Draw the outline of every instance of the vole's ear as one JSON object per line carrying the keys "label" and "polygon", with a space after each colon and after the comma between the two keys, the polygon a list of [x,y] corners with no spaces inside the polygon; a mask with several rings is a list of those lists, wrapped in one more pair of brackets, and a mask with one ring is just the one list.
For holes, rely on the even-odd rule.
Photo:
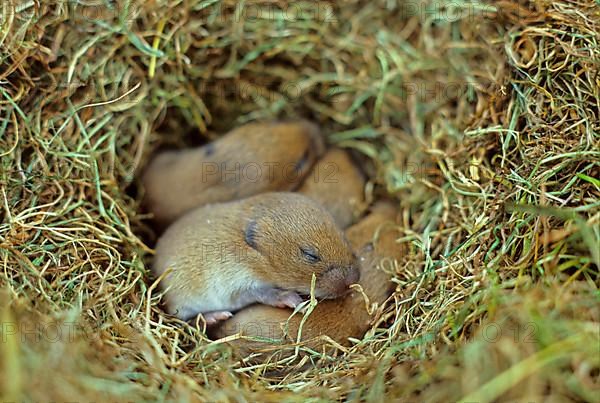
{"label": "vole's ear", "polygon": [[258,223],[254,220],[250,220],[247,225],[244,231],[244,239],[247,245],[256,250],[260,252],[257,246],[258,227]]}

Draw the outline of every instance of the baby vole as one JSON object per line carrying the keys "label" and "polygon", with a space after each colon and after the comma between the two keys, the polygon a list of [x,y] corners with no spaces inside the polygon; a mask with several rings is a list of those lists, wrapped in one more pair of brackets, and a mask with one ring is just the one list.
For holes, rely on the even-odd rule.
{"label": "baby vole", "polygon": [[347,292],[350,285],[359,281],[359,269],[349,243],[328,212],[310,198],[296,193],[272,192],[254,196],[241,200],[204,206],[187,213],[170,226],[157,242],[153,271],[157,277],[172,268],[161,283],[164,289],[167,311],[186,321],[202,312],[208,325],[231,316],[231,312],[256,302],[281,307],[294,307],[302,301],[300,294],[309,295],[313,272],[316,277],[315,295],[319,298],[335,298]]}
{"label": "baby vole", "polygon": [[316,125],[306,120],[287,122],[250,123],[234,129],[215,141],[201,147],[160,153],[151,161],[142,178],[145,190],[145,204],[159,226],[164,228],[187,211],[205,204],[234,200],[269,191],[285,191],[295,189],[310,170],[314,162],[324,153],[324,144],[320,131]]}
{"label": "baby vole", "polygon": [[337,148],[333,148],[325,153],[314,166],[312,170],[307,176],[298,191],[310,197],[319,203],[332,214],[337,224],[344,229],[353,223],[363,209],[364,199],[365,178],[352,160],[348,152]]}
{"label": "baby vole", "polygon": [[[393,224],[396,213],[392,205],[386,202],[378,202],[369,215],[347,230],[346,234],[359,256],[361,274],[359,283],[370,302],[382,303],[390,294],[394,284],[390,282],[390,274],[382,271],[379,265],[385,259],[401,259],[405,250],[403,246],[395,242],[400,234]],[[372,317],[367,310],[364,298],[359,292],[353,291],[343,298],[319,302],[302,327],[301,339],[309,348],[318,349],[326,342],[319,336],[327,336],[342,345],[350,345],[348,337],[361,338],[371,325]],[[288,319],[293,310],[281,309],[263,305],[253,305],[240,311],[226,321],[220,323],[212,330],[211,337],[216,339],[240,333],[245,336],[251,336],[272,339],[282,339],[283,344],[296,341],[303,315],[297,314]],[[243,357],[255,352],[272,350],[278,346],[265,342],[253,341],[246,339],[238,339],[230,342]],[[270,354],[262,354],[253,359],[257,362],[267,359]],[[288,323],[287,339],[283,331],[286,320]],[[290,353],[290,349],[278,352],[286,356]]]}

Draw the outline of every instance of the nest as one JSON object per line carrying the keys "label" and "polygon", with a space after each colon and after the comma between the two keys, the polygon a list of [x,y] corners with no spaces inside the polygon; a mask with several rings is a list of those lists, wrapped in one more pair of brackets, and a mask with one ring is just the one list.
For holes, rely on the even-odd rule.
{"label": "nest", "polygon": [[[386,397],[408,401],[597,400],[600,378],[598,285],[600,261],[600,13],[597,3],[582,0],[471,2],[436,1],[256,2],[209,1],[9,0],[0,5],[0,322],[0,391],[2,401],[276,400],[337,399],[380,401]],[[409,250],[405,260],[394,265],[396,288],[373,329],[349,348],[329,354],[317,352],[286,364],[249,365],[225,344],[208,340],[201,329],[165,316],[148,265],[156,235],[141,205],[140,173],[157,148],[198,146],[249,120],[303,117],[319,122],[331,143],[363,154],[370,198],[393,197],[403,216],[401,245]]]}

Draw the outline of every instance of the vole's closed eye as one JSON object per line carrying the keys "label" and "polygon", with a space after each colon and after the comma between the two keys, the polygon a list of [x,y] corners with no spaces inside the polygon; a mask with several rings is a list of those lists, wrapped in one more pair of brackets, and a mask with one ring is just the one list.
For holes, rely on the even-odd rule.
{"label": "vole's closed eye", "polygon": [[310,155],[310,151],[308,148],[304,153],[300,160],[297,161],[294,167],[297,172],[301,172],[306,166],[309,161]]}
{"label": "vole's closed eye", "polygon": [[300,247],[300,250],[303,256],[308,262],[312,263],[316,263],[320,261],[321,259],[317,251],[310,247]]}

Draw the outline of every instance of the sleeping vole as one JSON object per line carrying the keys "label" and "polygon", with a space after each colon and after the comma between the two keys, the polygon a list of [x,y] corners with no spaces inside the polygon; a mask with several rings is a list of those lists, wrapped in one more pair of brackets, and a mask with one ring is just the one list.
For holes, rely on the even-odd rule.
{"label": "sleeping vole", "polygon": [[285,191],[295,189],[310,170],[315,161],[324,151],[324,144],[320,131],[316,125],[306,120],[287,122],[250,123],[234,129],[213,142],[201,147],[159,153],[149,164],[145,171],[142,179],[145,191],[145,204],[159,226],[164,228],[187,211],[205,204],[234,200],[269,191]]}
{"label": "sleeping vole", "polygon": [[[361,274],[359,283],[370,302],[382,303],[390,294],[394,286],[390,279],[390,274],[382,271],[379,265],[383,258],[401,259],[405,249],[402,245],[395,242],[400,234],[394,225],[395,209],[388,202],[378,202],[369,215],[347,230],[346,234],[359,256]],[[254,341],[242,338],[230,342],[243,357],[255,352],[272,350],[278,345],[296,341],[302,315],[297,314],[288,319],[293,310],[289,309],[282,309],[256,304],[241,310],[228,320],[220,323],[212,329],[211,338],[216,339],[240,333],[244,336],[250,336],[282,340],[274,345],[267,341]],[[317,349],[326,342],[319,337],[325,335],[342,345],[350,345],[348,337],[361,338],[371,325],[372,318],[367,311],[364,297],[358,292],[353,291],[346,296],[338,299],[319,302],[308,318],[302,329],[301,339],[310,348]],[[254,362],[266,359],[270,354],[263,354],[254,358]],[[287,338],[283,330],[286,321],[288,321]],[[379,230],[377,238],[373,239]],[[290,353],[289,349],[283,355]]]}
{"label": "sleeping vole", "polygon": [[328,212],[311,199],[300,194],[287,192],[270,192],[227,203],[218,203],[197,208],[182,216],[167,229],[157,243],[153,271],[158,277],[171,267],[161,283],[165,290],[167,312],[187,321],[202,312],[208,325],[229,317],[231,312],[256,302],[281,307],[294,307],[302,301],[300,294],[309,294],[313,272],[316,277],[315,295],[319,298],[335,298],[349,291],[349,286],[359,280],[359,271],[349,243]]}
{"label": "sleeping vole", "polygon": [[338,225],[343,229],[352,224],[362,211],[364,202],[364,196],[365,178],[352,160],[348,152],[341,149],[333,148],[325,153],[314,166],[312,170],[307,176],[298,191],[310,197],[319,203],[332,214]]}

